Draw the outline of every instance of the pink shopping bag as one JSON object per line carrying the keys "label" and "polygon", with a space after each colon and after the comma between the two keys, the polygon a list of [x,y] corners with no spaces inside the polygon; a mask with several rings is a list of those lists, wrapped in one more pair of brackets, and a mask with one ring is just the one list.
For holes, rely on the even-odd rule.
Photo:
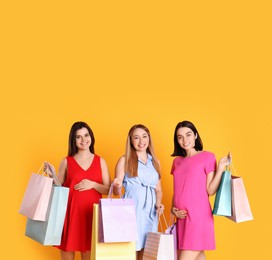
{"label": "pink shopping bag", "polygon": [[253,216],[250,207],[248,199],[243,181],[241,177],[233,176],[231,176],[232,192],[232,216],[228,217],[231,220],[238,223],[238,222],[242,222],[246,221],[253,220]]}
{"label": "pink shopping bag", "polygon": [[99,206],[99,242],[105,242],[109,243],[114,242],[133,242],[137,240],[137,231],[136,218],[135,205],[133,199],[127,198],[111,198],[112,192],[113,187],[111,187],[108,198],[104,198],[100,199]]}
{"label": "pink shopping bag", "polygon": [[135,242],[131,242],[109,243],[101,243],[98,241],[99,217],[99,206],[96,204],[94,204],[93,207],[92,233],[91,250],[91,260],[135,260],[136,258],[136,244]]}
{"label": "pink shopping bag", "polygon": [[37,174],[33,173],[32,174],[28,183],[19,211],[19,213],[31,219],[36,220],[45,221],[51,192],[53,184],[53,179],[44,175],[39,174],[40,170],[39,170]]}

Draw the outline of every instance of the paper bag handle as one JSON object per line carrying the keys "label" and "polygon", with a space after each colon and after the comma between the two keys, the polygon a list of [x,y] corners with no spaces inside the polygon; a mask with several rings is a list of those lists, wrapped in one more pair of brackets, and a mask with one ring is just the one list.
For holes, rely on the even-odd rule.
{"label": "paper bag handle", "polygon": [[[109,191],[108,196],[108,198],[112,198],[113,190],[113,188],[114,186],[112,181]],[[121,189],[118,189],[118,190],[120,197],[121,198],[122,198]]]}
{"label": "paper bag handle", "polygon": [[169,227],[166,220],[164,213],[164,212],[160,214],[158,214],[158,219],[161,230],[163,231],[163,229],[160,217],[162,214],[166,228],[168,228]]}
{"label": "paper bag handle", "polygon": [[57,186],[62,186],[62,185],[58,179],[55,173],[52,169],[49,163],[48,165],[49,169],[53,176],[53,178],[55,181]]}
{"label": "paper bag handle", "polygon": [[231,169],[235,170],[234,171],[234,176],[237,176],[237,173],[235,168],[234,165],[231,154],[231,152],[228,153],[228,158],[230,162],[228,166],[226,166],[226,169],[230,171],[231,172],[233,171]]}
{"label": "paper bag handle", "polygon": [[[44,163],[42,163],[38,171],[37,170],[37,174],[40,174],[42,167],[43,169]],[[43,175],[46,173],[43,171],[42,174]]]}

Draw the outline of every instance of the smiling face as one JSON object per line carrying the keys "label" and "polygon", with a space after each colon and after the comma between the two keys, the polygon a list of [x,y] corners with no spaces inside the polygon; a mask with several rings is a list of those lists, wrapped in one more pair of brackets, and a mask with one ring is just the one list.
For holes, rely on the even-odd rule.
{"label": "smiling face", "polygon": [[131,136],[131,143],[135,150],[139,152],[142,151],[146,151],[149,145],[149,136],[147,132],[141,128],[136,128],[133,132]]}
{"label": "smiling face", "polygon": [[84,127],[76,131],[75,139],[76,141],[76,146],[77,146],[79,150],[85,150],[89,149],[90,146],[92,141],[91,138],[90,134],[87,128]]}
{"label": "smiling face", "polygon": [[177,130],[177,140],[181,148],[182,148],[187,152],[193,149],[194,151],[195,149],[195,142],[197,135],[195,135],[193,131],[190,128],[186,127],[182,127]]}

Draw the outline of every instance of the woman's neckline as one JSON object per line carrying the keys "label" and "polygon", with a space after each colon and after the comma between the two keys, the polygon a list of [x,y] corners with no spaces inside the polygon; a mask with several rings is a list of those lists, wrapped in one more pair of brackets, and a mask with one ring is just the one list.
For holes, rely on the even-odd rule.
{"label": "woman's neckline", "polygon": [[[85,158],[85,159],[88,158],[90,157],[91,159],[90,163],[86,169],[84,168],[83,167],[79,162],[77,159],[79,159],[79,158],[77,158],[74,156],[72,156],[72,157],[76,163],[82,170],[86,172],[87,171],[90,169],[93,163],[95,156],[95,154],[89,154],[91,155],[86,157]],[[82,159],[84,159],[84,158],[81,158]]]}
{"label": "woman's neckline", "polygon": [[197,151],[197,153],[191,156],[182,157],[185,159],[189,158],[193,158],[205,152],[206,151]]}

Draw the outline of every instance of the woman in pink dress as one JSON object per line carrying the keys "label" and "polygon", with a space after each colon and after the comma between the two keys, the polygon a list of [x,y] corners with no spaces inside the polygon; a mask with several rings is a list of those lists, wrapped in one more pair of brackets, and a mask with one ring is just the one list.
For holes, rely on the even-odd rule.
{"label": "woman in pink dress", "polygon": [[188,121],[184,121],[177,124],[174,134],[174,151],[172,155],[177,157],[173,160],[171,172],[174,179],[174,192],[171,212],[177,219],[177,228],[178,250],[179,256],[178,260],[206,260],[204,250],[211,250],[215,249],[214,226],[212,211],[209,201],[209,196],[214,195],[218,189],[223,172],[226,166],[229,165],[229,157],[225,155],[219,162],[217,168],[216,159],[213,153],[207,151],[203,151],[203,145],[199,134],[194,124]]}

